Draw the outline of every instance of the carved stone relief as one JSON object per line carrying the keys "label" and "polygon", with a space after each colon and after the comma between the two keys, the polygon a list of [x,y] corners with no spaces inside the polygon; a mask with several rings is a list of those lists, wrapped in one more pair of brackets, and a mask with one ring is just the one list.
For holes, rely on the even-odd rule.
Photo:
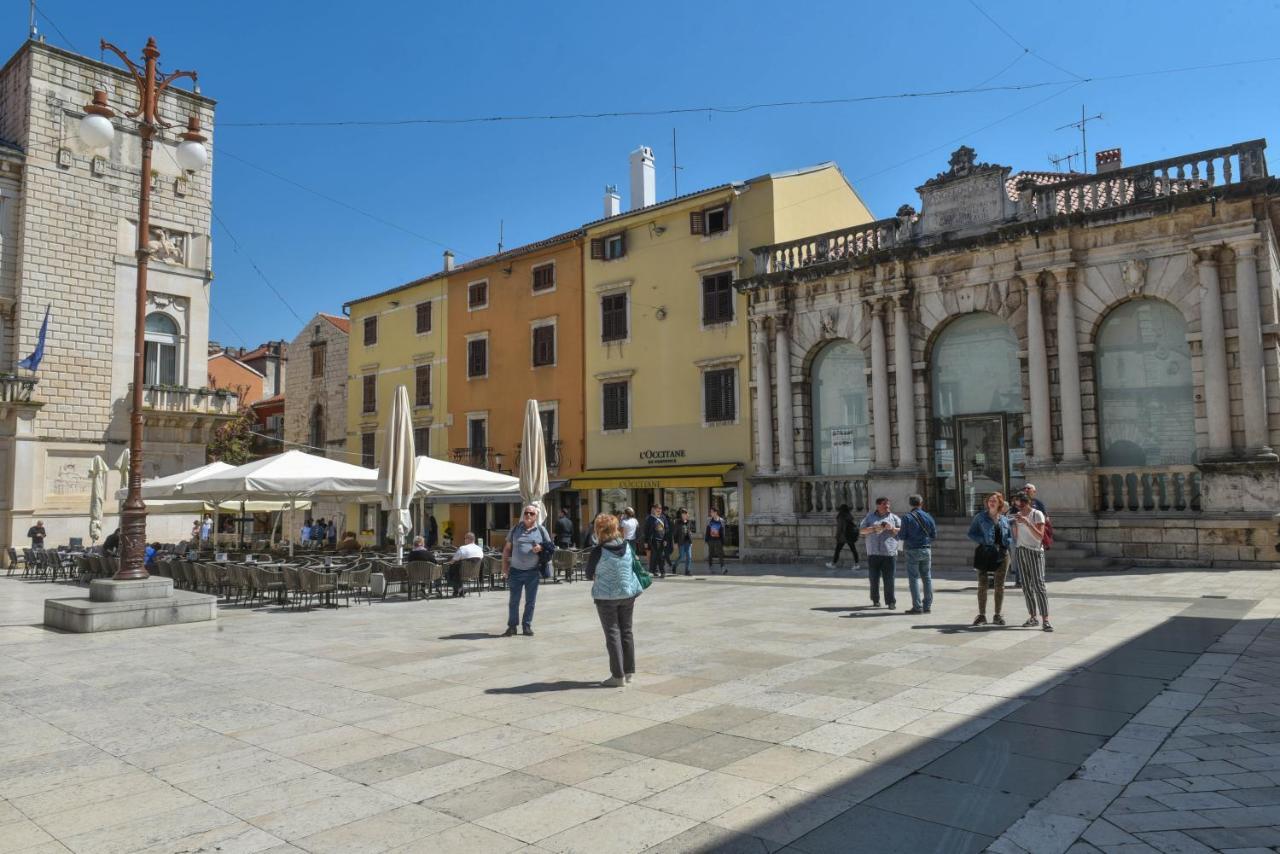
{"label": "carved stone relief", "polygon": [[189,235],[178,231],[157,226],[152,226],[149,231],[150,235],[148,246],[152,259],[181,266],[185,266],[187,262],[187,250]]}

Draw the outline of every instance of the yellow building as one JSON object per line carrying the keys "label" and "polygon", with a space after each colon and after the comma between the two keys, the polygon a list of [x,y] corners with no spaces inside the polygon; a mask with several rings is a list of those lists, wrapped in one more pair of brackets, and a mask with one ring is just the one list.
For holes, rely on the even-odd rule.
{"label": "yellow building", "polygon": [[629,504],[643,517],[653,502],[688,510],[699,531],[705,526],[709,507],[715,506],[728,520],[727,550],[731,555],[739,544],[739,518],[747,511],[746,478],[752,471],[752,417],[749,375],[751,344],[745,297],[732,289],[733,280],[751,274],[752,248],[872,220],[872,216],[836,165],[830,163],[792,172],[768,174],[739,183],[726,184],[657,203],[654,198],[652,151],[642,147],[631,155],[632,209],[622,214],[617,192],[606,192],[605,218],[586,225],[584,284],[586,471],[572,480],[573,489],[592,490],[592,509],[616,511]]}
{"label": "yellow building", "polygon": [[[347,441],[348,461],[375,468],[384,460],[387,424],[396,387],[406,385],[412,407],[416,454],[447,458],[448,449],[447,354],[446,342],[448,269],[452,267],[452,253],[446,253],[444,271],[344,304],[351,321],[348,351]],[[344,527],[358,532],[365,543],[385,542],[386,514],[376,503],[348,506]],[[415,507],[414,529],[423,530],[418,516],[423,508]]]}

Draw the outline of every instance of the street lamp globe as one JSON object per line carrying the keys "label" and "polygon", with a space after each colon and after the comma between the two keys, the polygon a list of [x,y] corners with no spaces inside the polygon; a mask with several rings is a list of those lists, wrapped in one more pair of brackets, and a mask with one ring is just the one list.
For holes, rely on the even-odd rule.
{"label": "street lamp globe", "polygon": [[80,137],[90,148],[97,149],[108,146],[112,141],[114,134],[114,129],[110,120],[101,114],[88,113],[80,120],[79,131]]}
{"label": "street lamp globe", "polygon": [[205,146],[200,142],[192,140],[185,140],[177,146],[175,156],[178,164],[185,172],[193,172],[201,170],[207,164],[208,156]]}

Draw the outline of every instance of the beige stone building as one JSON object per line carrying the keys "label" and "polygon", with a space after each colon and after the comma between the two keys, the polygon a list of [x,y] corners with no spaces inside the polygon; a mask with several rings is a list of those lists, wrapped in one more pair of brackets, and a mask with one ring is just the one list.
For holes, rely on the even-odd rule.
{"label": "beige stone building", "polygon": [[[128,119],[118,119],[110,148],[91,150],[80,141],[76,128],[94,88],[105,88],[118,116],[135,107],[136,89],[122,70],[31,40],[0,69],[0,547],[26,544],[25,533],[35,519],[44,520],[51,545],[88,537],[89,462],[100,454],[113,469],[128,441],[128,403],[133,360],[135,252],[141,144]],[[205,389],[210,285],[212,277],[210,242],[211,168],[185,175],[174,160],[177,134],[166,131],[157,142],[152,177],[151,254],[147,311],[145,477],[160,476],[205,463],[205,446],[214,428],[237,410],[236,395]],[[160,101],[161,114],[181,129],[188,114],[197,113],[212,138],[214,102],[198,94],[170,89]],[[175,541],[190,531],[190,517],[151,516],[148,538]],[[43,361],[34,375],[16,364],[34,350],[46,309],[50,317]],[[115,528],[115,502],[108,500],[104,534]],[[107,483],[112,492],[121,485],[114,469]]]}
{"label": "beige stone building", "polygon": [[[349,318],[325,313],[317,313],[287,346],[291,364],[284,378],[284,449],[299,447],[310,452],[358,464],[359,460],[347,456],[346,445]],[[337,517],[342,509],[336,502],[317,501],[313,506],[311,516],[326,519]]]}
{"label": "beige stone building", "polygon": [[[1280,186],[1267,172],[1261,140],[1124,168],[1118,150],[1099,153],[1097,174],[1020,173],[976,161],[971,148],[953,153],[949,169],[919,186],[921,210],[904,205],[893,218],[757,249],[755,273],[735,283],[749,295],[756,411],[754,501],[747,523],[754,554],[831,554],[834,511],[843,502],[864,513],[870,499],[883,494],[904,508],[907,495],[918,491],[941,519],[967,520],[992,491],[1011,492],[1034,480],[1058,532],[1051,562],[1100,556],[1120,565],[1276,566],[1280,516],[1280,378],[1277,345],[1280,280]],[[965,544],[958,523],[947,534]]]}

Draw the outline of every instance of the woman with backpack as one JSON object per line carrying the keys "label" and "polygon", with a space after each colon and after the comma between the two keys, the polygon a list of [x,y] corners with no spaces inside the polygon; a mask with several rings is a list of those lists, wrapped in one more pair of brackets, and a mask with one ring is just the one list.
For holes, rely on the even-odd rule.
{"label": "woman with backpack", "polygon": [[623,536],[618,518],[602,512],[594,519],[593,528],[598,545],[591,550],[586,568],[586,577],[593,582],[591,592],[604,633],[609,659],[611,676],[600,684],[609,687],[622,687],[631,682],[635,671],[635,657],[632,625],[635,601],[643,589],[632,565],[637,560],[633,547]]}

